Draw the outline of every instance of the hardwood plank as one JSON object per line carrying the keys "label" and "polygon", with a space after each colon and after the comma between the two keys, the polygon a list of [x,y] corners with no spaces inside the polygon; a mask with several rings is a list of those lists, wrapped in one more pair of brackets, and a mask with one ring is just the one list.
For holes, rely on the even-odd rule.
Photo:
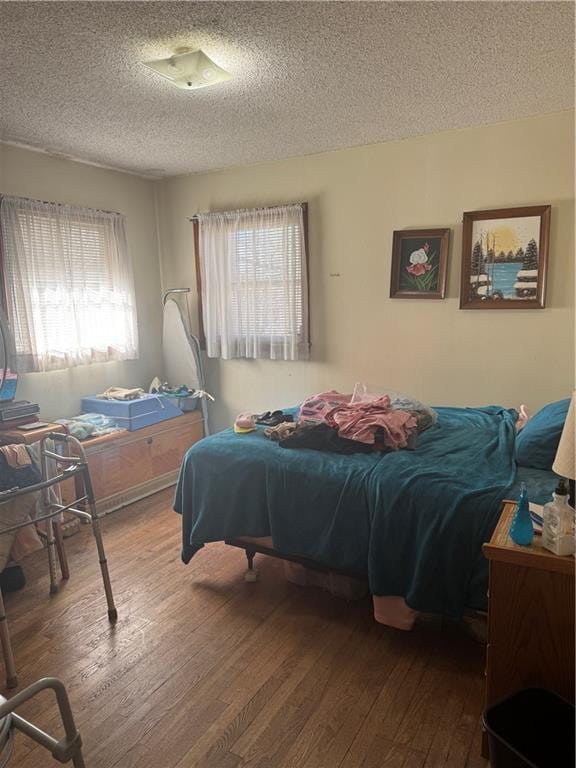
{"label": "hardwood plank", "polygon": [[396,735],[411,702],[418,690],[419,685],[431,652],[430,646],[433,638],[423,627],[416,627],[413,631],[407,634],[395,631],[391,638],[390,649],[384,662],[389,668],[389,673],[374,704],[357,735],[342,764],[342,768],[360,768],[365,755],[369,752],[370,746],[376,738],[384,738],[392,742]]}
{"label": "hardwood plank", "polygon": [[387,673],[385,665],[380,664],[380,653],[387,648],[382,633],[372,622],[351,636],[343,650],[343,656],[350,655],[349,663],[336,665],[338,672],[330,684],[322,701],[309,719],[283,765],[294,767],[300,765],[310,768],[329,768],[341,762],[377,697]]}
{"label": "hardwood plank", "polygon": [[473,691],[473,702],[482,696],[482,685],[473,672],[482,662],[481,646],[470,645],[468,637],[462,634],[456,626],[448,625],[445,630],[452,639],[452,654],[441,664],[447,675],[447,682],[444,695],[434,708],[437,721],[437,726],[426,757],[425,768],[440,768],[444,766],[460,766],[466,763],[470,741],[474,738],[475,727],[479,719],[478,708],[471,708],[470,691]]}
{"label": "hardwood plank", "polygon": [[[86,765],[102,768],[396,768],[481,768],[487,764],[479,757],[479,719],[483,700],[482,648],[457,628],[423,620],[410,634],[375,625],[369,599],[349,604],[318,589],[303,589],[285,581],[281,562],[258,557],[259,583],[244,583],[245,555],[222,544],[209,545],[185,567],[180,560],[180,519],[171,509],[172,491],[165,491],[106,517],[102,524],[119,614],[117,626],[108,625],[94,544],[88,526],[66,541],[72,576],[57,595],[48,596],[48,573],[44,551],[35,553],[23,562],[29,585],[22,591],[5,598],[22,685],[44,675],[57,674],[66,682],[84,742]],[[18,734],[13,762],[21,768],[56,768],[47,752]],[[29,703],[21,712],[51,732],[61,732],[54,702],[47,696]]]}
{"label": "hardwood plank", "polygon": [[[204,738],[187,755],[182,765],[204,765],[207,760],[215,762],[214,747],[215,735],[221,733],[226,735],[225,743],[216,741],[219,751],[227,750],[239,755],[237,743],[242,743],[242,738],[252,724],[259,728],[258,721],[276,713],[285,703],[305,679],[309,682],[320,665],[319,661],[330,649],[341,644],[347,628],[340,625],[327,624],[324,628],[317,612],[298,626],[295,635],[290,638],[287,656],[283,659],[270,680],[265,682],[263,688],[254,691],[251,687],[247,689],[244,696],[234,698],[230,712],[206,734]],[[266,697],[266,707],[259,706],[263,701]]]}
{"label": "hardwood plank", "polygon": [[323,699],[328,685],[342,659],[352,633],[350,621],[329,622],[314,635],[307,633],[302,649],[297,652],[293,672],[279,693],[242,738],[234,744],[231,751],[244,757],[243,765],[260,766],[270,763],[277,765],[284,759],[299,736],[302,729]]}

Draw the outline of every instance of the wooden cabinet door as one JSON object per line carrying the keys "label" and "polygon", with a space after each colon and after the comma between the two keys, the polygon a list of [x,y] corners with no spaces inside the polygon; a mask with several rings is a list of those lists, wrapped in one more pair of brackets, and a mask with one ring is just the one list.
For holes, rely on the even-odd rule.
{"label": "wooden cabinet door", "polygon": [[95,495],[97,500],[108,497],[149,480],[153,476],[150,460],[150,454],[145,440],[136,440],[131,442],[120,444],[109,443],[104,447],[90,453],[88,457],[89,468]]}
{"label": "wooden cabinet door", "polygon": [[159,476],[172,471],[177,471],[188,448],[202,438],[202,424],[197,422],[193,424],[187,424],[175,429],[168,430],[149,437],[147,441],[150,465],[153,476]]}
{"label": "wooden cabinet door", "polygon": [[574,584],[571,576],[536,568],[528,568],[509,563],[493,562],[491,566],[489,625],[489,642],[487,664],[487,701],[488,705],[525,687],[545,687],[569,700],[574,700]]}

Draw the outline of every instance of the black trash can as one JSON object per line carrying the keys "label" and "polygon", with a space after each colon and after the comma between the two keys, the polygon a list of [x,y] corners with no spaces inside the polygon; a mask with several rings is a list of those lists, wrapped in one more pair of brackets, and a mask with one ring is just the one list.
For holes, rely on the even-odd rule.
{"label": "black trash can", "polygon": [[575,707],[560,697],[544,689],[526,689],[494,705],[485,711],[483,718],[483,725],[488,734],[491,768],[575,768]]}

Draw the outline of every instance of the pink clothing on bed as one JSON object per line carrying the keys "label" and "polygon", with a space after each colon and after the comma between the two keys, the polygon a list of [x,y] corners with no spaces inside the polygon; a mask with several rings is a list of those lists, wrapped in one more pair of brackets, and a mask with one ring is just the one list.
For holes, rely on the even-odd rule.
{"label": "pink clothing on bed", "polygon": [[417,419],[406,411],[390,409],[390,398],[386,395],[366,402],[344,403],[336,406],[325,416],[325,420],[328,425],[338,429],[338,436],[366,444],[374,444],[376,440],[376,431],[382,430],[382,441],[385,447],[395,450],[405,448],[408,444],[408,438],[417,430]]}
{"label": "pink clothing on bed", "polygon": [[306,399],[302,404],[299,415],[299,422],[315,422],[320,423],[324,422],[326,415],[337,406],[350,403],[352,396],[351,394],[342,394],[334,390],[317,394]]}

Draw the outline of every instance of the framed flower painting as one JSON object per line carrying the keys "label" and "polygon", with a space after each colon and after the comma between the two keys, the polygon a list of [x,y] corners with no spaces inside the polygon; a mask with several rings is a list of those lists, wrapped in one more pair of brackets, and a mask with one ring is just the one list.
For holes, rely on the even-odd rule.
{"label": "framed flower painting", "polygon": [[445,295],[447,265],[450,229],[394,230],[393,238],[390,298],[402,298],[443,299]]}
{"label": "framed flower painting", "polygon": [[550,205],[524,207],[468,212],[463,214],[463,242],[460,309],[535,309],[544,308],[550,222]]}

